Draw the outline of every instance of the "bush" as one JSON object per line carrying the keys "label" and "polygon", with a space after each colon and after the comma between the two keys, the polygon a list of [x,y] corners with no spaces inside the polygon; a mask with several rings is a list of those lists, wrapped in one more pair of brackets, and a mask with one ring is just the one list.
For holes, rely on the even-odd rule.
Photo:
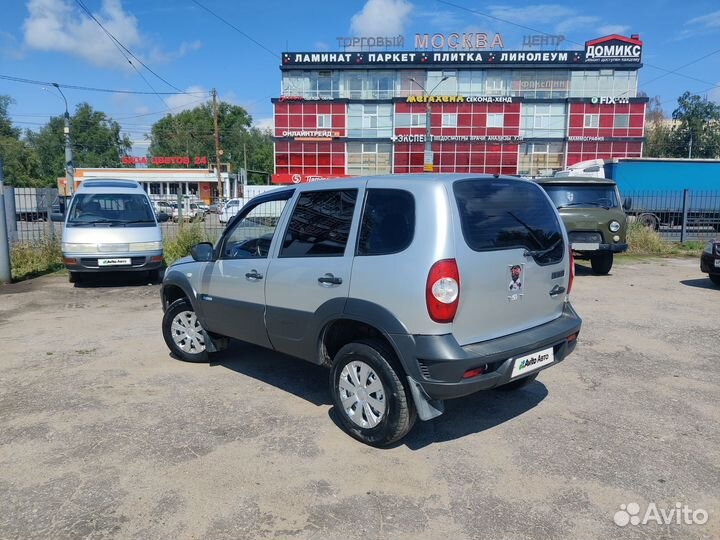
{"label": "bush", "polygon": [[627,236],[628,248],[627,253],[633,255],[669,255],[671,252],[671,247],[669,243],[663,240],[659,233],[650,227],[647,227],[637,222],[628,224]]}
{"label": "bush", "polygon": [[21,280],[59,270],[63,267],[61,247],[59,240],[44,239],[32,242],[24,242],[13,244],[10,251],[11,259],[11,271],[13,280]]}
{"label": "bush", "polygon": [[191,247],[197,243],[209,241],[209,237],[200,223],[181,223],[174,237],[170,238],[165,238],[163,244],[163,249],[165,264],[168,266],[178,259],[189,255]]}

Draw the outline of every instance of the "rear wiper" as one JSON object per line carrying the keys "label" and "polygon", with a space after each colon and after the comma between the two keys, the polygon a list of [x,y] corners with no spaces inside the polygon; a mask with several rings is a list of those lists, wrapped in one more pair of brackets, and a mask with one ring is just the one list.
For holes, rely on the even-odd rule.
{"label": "rear wiper", "polygon": [[542,249],[543,243],[538,240],[530,226],[529,226],[523,221],[510,211],[505,212],[509,215],[519,223],[527,230],[529,235],[538,246]]}
{"label": "rear wiper", "polygon": [[604,208],[604,209],[608,209],[611,207],[595,202],[576,202],[572,203],[569,203],[565,205],[558,206],[557,209],[559,209],[573,206],[588,205],[592,205]]}
{"label": "rear wiper", "polygon": [[540,250],[525,250],[524,256],[529,257],[538,258],[536,257],[541,257],[551,252],[562,242],[562,238],[560,238],[555,242],[548,248]]}

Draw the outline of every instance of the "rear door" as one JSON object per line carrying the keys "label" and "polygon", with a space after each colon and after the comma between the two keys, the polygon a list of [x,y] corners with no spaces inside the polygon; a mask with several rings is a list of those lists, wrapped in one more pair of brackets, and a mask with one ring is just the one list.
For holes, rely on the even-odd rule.
{"label": "rear door", "polygon": [[340,189],[335,182],[333,187],[300,191],[294,200],[294,207],[277,254],[270,262],[266,284],[266,318],[268,334],[273,347],[280,351],[307,359],[314,359],[317,336],[315,330],[323,318],[342,312],[349,292],[354,243],[351,239],[355,237],[363,193],[364,181],[344,180]]}
{"label": "rear door", "polygon": [[454,200],[456,257],[460,278],[460,300],[453,326],[453,333],[461,345],[477,342],[521,331],[550,321],[561,315],[569,274],[566,236],[555,208],[541,188],[532,182],[508,178],[458,180],[452,186],[451,200]]}

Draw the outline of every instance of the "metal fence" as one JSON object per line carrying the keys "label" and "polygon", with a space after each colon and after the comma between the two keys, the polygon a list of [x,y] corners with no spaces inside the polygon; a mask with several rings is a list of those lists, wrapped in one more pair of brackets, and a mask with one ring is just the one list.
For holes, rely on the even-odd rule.
{"label": "metal fence", "polygon": [[54,207],[57,213],[60,209],[57,188],[22,188],[4,187],[5,213],[9,240],[11,244],[20,242],[25,243],[36,242],[55,237],[59,239],[62,231],[62,223],[54,223],[49,219]]}
{"label": "metal fence", "polygon": [[683,242],[691,240],[700,241],[716,237],[720,228],[720,191],[695,191],[686,189],[673,191],[627,191],[622,193],[623,199],[631,202],[631,208],[626,211],[631,220],[635,220],[658,231],[663,238],[670,241],[678,241]]}

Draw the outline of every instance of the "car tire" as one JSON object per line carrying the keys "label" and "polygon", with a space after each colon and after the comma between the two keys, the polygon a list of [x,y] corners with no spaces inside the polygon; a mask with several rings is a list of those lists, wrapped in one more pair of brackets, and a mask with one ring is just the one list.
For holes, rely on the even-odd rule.
{"label": "car tire", "polygon": [[162,322],[162,331],[164,339],[173,356],[186,362],[207,362],[209,357],[206,346],[207,335],[197,319],[197,316],[192,305],[188,299],[182,298],[173,302],[166,310]]}
{"label": "car tire", "polygon": [[330,375],[330,389],[334,406],[343,429],[354,438],[366,444],[377,447],[387,446],[403,438],[412,428],[416,420],[416,411],[409,390],[403,382],[404,375],[394,354],[377,340],[364,340],[350,343],[341,348],[335,356]]}
{"label": "car tire", "polygon": [[613,253],[612,252],[608,253],[604,253],[596,254],[591,257],[591,265],[593,273],[600,275],[607,275],[610,271],[612,267],[613,263]]}
{"label": "car tire", "polygon": [[516,380],[512,381],[497,388],[501,390],[506,391],[511,391],[520,389],[527,386],[536,380],[538,375],[537,373]]}
{"label": "car tire", "polygon": [[713,283],[718,286],[720,286],[720,274],[710,274],[709,277],[712,282]]}

